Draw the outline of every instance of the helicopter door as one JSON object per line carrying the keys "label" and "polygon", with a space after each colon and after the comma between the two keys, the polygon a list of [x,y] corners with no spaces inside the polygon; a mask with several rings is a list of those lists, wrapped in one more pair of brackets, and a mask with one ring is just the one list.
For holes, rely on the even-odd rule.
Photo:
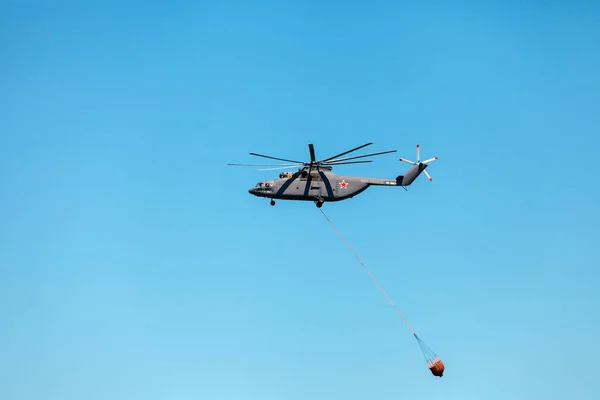
{"label": "helicopter door", "polygon": [[323,182],[321,181],[313,181],[308,184],[310,184],[309,195],[312,196],[319,197],[323,196]]}

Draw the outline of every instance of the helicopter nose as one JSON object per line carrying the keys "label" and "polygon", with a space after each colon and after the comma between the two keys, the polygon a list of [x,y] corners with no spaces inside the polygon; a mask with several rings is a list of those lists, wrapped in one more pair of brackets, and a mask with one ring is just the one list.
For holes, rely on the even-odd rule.
{"label": "helicopter nose", "polygon": [[251,194],[255,194],[255,190],[257,190],[253,187],[254,188],[251,188],[247,191]]}

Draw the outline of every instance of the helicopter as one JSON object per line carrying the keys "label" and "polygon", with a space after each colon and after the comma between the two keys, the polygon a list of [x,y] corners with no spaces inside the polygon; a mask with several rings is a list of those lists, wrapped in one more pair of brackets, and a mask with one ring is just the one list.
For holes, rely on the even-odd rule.
{"label": "helicopter", "polygon": [[392,150],[356,156],[339,158],[373,144],[370,142],[336,155],[319,160],[316,160],[314,145],[309,143],[310,162],[298,161],[254,153],[248,153],[254,156],[286,162],[291,164],[226,164],[232,166],[268,166],[273,168],[258,169],[264,171],[268,170],[287,169],[294,167],[299,169],[295,172],[281,172],[278,179],[272,179],[259,182],[247,191],[252,195],[270,199],[270,205],[274,206],[278,200],[313,201],[319,209],[326,202],[336,202],[348,199],[360,194],[372,186],[390,186],[407,188],[423,172],[431,182],[431,177],[425,170],[431,162],[438,160],[438,156],[420,162],[420,145],[416,144],[416,162],[401,158],[400,161],[413,165],[405,174],[392,179],[339,175],[332,172],[334,166],[372,162],[372,160],[364,160],[356,161],[357,159],[397,152]]}

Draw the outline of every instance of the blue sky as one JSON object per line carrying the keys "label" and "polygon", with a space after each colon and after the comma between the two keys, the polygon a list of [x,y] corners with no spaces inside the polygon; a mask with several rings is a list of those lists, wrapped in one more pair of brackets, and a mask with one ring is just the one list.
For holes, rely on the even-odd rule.
{"label": "blue sky", "polygon": [[[411,399],[593,399],[597,394],[593,361],[600,356],[600,321],[598,307],[600,196],[596,156],[600,143],[600,44],[599,7],[592,2],[489,2],[475,6],[462,2],[285,2],[105,2],[94,4],[4,1],[0,7],[0,259],[0,399],[356,399],[404,396]],[[358,263],[312,203],[278,202],[275,207],[246,193],[249,186],[278,174],[225,166],[230,162],[257,162],[248,151],[307,160],[309,143],[314,143],[319,158],[368,142],[374,152],[397,148],[399,153],[380,157],[370,164],[335,168],[335,173],[393,178],[408,168],[397,157],[415,158],[415,143],[421,143],[423,157],[440,156],[429,170],[434,182],[421,178],[408,190],[374,187],[356,198],[323,207],[424,341],[444,359],[447,374],[441,379],[430,376],[415,340]]]}

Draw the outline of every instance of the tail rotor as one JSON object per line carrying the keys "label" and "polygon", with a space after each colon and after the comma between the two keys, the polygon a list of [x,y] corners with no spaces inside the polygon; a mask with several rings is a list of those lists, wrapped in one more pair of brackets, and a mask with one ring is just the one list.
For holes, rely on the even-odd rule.
{"label": "tail rotor", "polygon": [[[404,162],[413,165],[428,165],[432,162],[438,160],[438,157],[434,157],[426,160],[424,161],[420,161],[420,145],[418,144],[416,145],[416,149],[417,161],[415,162],[402,158],[398,159],[402,162]],[[423,172],[431,182],[432,178],[423,168]]]}

